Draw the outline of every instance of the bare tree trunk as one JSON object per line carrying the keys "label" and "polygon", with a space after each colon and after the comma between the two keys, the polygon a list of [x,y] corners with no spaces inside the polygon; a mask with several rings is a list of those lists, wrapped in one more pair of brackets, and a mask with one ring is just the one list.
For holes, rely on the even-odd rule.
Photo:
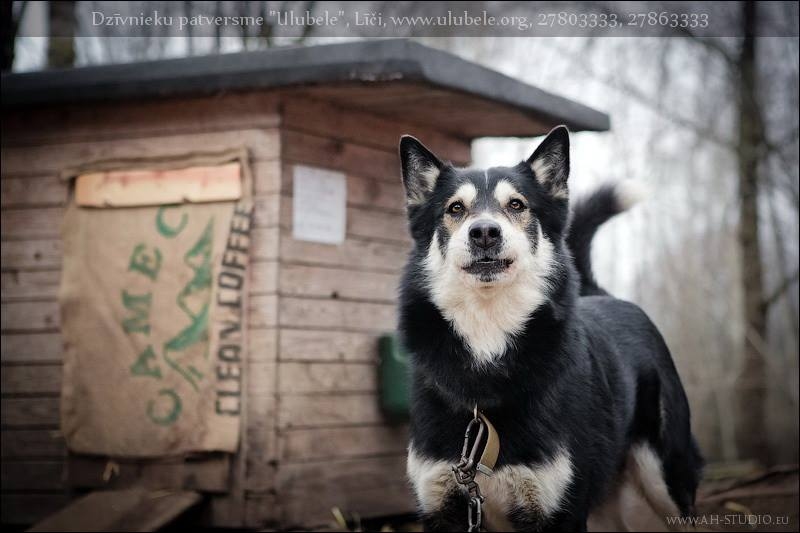
{"label": "bare tree trunk", "polygon": [[189,20],[189,24],[187,24],[187,56],[193,56],[195,52],[194,47],[194,28],[191,23],[191,19],[193,15],[193,5],[191,1],[184,1],[184,11],[185,15]]}
{"label": "bare tree trunk", "polygon": [[[266,48],[272,48],[273,26],[268,22],[268,6],[266,2],[260,4],[260,16],[263,18],[264,22],[259,28],[258,33],[258,37],[261,42],[263,42]],[[285,9],[285,3],[280,6],[278,11]]]}
{"label": "bare tree trunk", "polygon": [[3,55],[0,63],[0,70],[5,71],[11,70],[14,61],[16,36],[24,9],[27,3],[23,3],[18,16],[14,16],[13,2],[3,2],[1,7],[2,11],[0,23],[2,44],[0,46],[0,53]]}
{"label": "bare tree trunk", "polygon": [[49,38],[47,54],[47,63],[49,68],[62,68],[74,66],[75,61],[75,48],[74,41],[76,21],[76,1],[49,1],[48,5],[49,9]]}
{"label": "bare tree trunk", "polygon": [[738,239],[741,248],[744,324],[745,329],[742,368],[736,384],[740,416],[736,438],[740,457],[757,459],[765,463],[770,461],[765,421],[767,355],[763,352],[766,335],[766,317],[763,286],[758,204],[759,190],[759,162],[758,151],[763,135],[757,98],[756,45],[757,6],[755,1],[748,1],[743,4],[743,19],[744,37],[736,65],[739,76],[738,83],[738,100],[739,123],[737,156],[739,177],[738,192],[740,205]]}
{"label": "bare tree trunk", "polygon": [[[214,49],[215,53],[219,54],[222,50],[222,25],[217,24],[215,28],[215,32]],[[222,17],[223,13],[222,9],[223,3],[221,2],[215,2],[215,17]]]}

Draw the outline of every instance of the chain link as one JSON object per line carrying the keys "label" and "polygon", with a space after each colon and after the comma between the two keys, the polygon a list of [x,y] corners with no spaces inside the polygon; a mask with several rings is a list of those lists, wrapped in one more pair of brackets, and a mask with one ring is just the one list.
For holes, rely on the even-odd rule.
{"label": "chain link", "polygon": [[[461,457],[459,463],[453,466],[452,470],[457,483],[465,487],[469,496],[467,512],[468,532],[480,532],[482,523],[482,505],[485,500],[475,479],[477,472],[477,463],[475,459],[481,444],[481,439],[486,429],[485,424],[477,416],[477,409],[475,416],[468,425],[465,434]],[[474,442],[470,445],[474,428],[478,428]]]}
{"label": "chain link", "polygon": [[482,498],[477,497],[473,497],[469,499],[468,512],[468,532],[479,532],[481,527],[482,517]]}

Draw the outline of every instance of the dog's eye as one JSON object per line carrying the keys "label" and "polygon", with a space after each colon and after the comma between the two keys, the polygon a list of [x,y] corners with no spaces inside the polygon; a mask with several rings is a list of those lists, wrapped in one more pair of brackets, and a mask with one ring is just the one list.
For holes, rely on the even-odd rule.
{"label": "dog's eye", "polygon": [[511,210],[516,211],[522,211],[525,207],[525,206],[523,202],[517,199],[513,199],[509,202],[508,206]]}
{"label": "dog's eye", "polygon": [[447,209],[447,213],[452,215],[456,215],[462,213],[464,209],[464,205],[460,201],[456,201],[451,204],[450,205]]}

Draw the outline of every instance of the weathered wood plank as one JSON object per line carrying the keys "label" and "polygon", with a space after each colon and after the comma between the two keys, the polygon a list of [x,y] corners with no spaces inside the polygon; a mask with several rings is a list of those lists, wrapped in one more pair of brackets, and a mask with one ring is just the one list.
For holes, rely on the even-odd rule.
{"label": "weathered wood plank", "polygon": [[138,482],[141,474],[141,463],[134,461],[112,460],[106,457],[82,455],[68,455],[66,462],[66,479],[69,486],[81,489],[102,488],[112,489],[127,488]]}
{"label": "weathered wood plank", "polygon": [[261,295],[271,293],[276,293],[278,289],[279,269],[277,261],[259,261],[250,264],[250,274],[249,295]]}
{"label": "weathered wood plank", "polygon": [[406,455],[405,451],[395,455],[375,457],[339,459],[282,464],[277,474],[277,481],[282,488],[288,491],[295,491],[306,490],[322,486],[336,487],[336,489],[345,492],[362,488],[373,490],[385,486],[394,475],[398,473],[404,476],[406,465]]}
{"label": "weathered wood plank", "polygon": [[4,331],[32,332],[36,331],[51,330],[57,328],[60,322],[59,303],[51,301],[42,301],[40,302],[13,302],[3,303],[0,307],[2,314],[0,318],[0,328]]}
{"label": "weathered wood plank", "polygon": [[393,80],[389,81],[367,83],[327,84],[297,90],[296,94],[303,94],[316,99],[330,101],[332,105],[351,106],[356,102],[359,109],[368,107],[377,104],[391,104],[399,102],[411,102],[430,94],[454,94],[443,90],[435,89],[422,82],[414,82]]}
{"label": "weathered wood plank", "polygon": [[347,176],[347,201],[348,205],[387,209],[405,215],[406,196],[399,179],[394,183],[356,176],[351,174]]}
{"label": "weathered wood plank", "polygon": [[350,238],[340,245],[335,246],[291,239],[291,232],[287,231],[282,236],[280,243],[280,253],[282,261],[306,264],[338,266],[361,270],[368,269],[381,270],[389,272],[400,272],[412,247],[406,243],[379,242],[362,239]]}
{"label": "weathered wood plank", "polygon": [[0,245],[3,269],[50,268],[56,268],[60,267],[62,255],[62,242],[58,239],[48,239],[46,240],[12,241],[3,241]]}
{"label": "weathered wood plank", "polygon": [[64,463],[60,461],[30,460],[32,461],[3,461],[0,466],[3,491],[20,490],[56,490],[64,487]]}
{"label": "weathered wood plank", "polygon": [[[348,237],[354,237],[394,241],[410,247],[411,240],[407,227],[406,215],[382,211],[376,211],[352,206],[347,208],[346,217],[346,233]],[[291,231],[293,218],[293,207],[292,197],[284,196],[280,205],[280,222],[282,227]]]}
{"label": "weathered wood plank", "polygon": [[[541,115],[522,113],[511,105],[493,102],[481,97],[445,91],[431,93],[403,102],[384,102],[366,108],[373,113],[391,115],[396,113],[398,106],[403,106],[403,119],[445,132],[455,136],[464,135],[475,137],[509,137],[522,136],[527,137],[543,135],[557,124]],[[475,130],[475,124],[479,124],[480,133]]]}
{"label": "weathered wood plank", "polygon": [[278,322],[278,296],[274,294],[269,295],[254,295],[248,298],[248,323],[250,328],[264,328],[275,327]]}
{"label": "weathered wood plank", "polygon": [[278,466],[278,446],[276,417],[277,399],[274,394],[249,394],[247,401],[247,418],[249,422],[244,430],[245,440],[248,451],[245,468],[246,474],[244,484],[247,491],[265,491],[275,488],[275,476]]}
{"label": "weathered wood plank", "polygon": [[244,526],[244,492],[237,490],[235,494],[233,493],[226,495],[211,495],[207,500],[207,504],[203,514],[202,523],[212,524],[217,528],[239,529]]}
{"label": "weathered wood plank", "polygon": [[[247,394],[245,400],[245,413],[242,431],[243,438],[242,449],[246,450],[242,457],[243,462],[239,488],[242,493],[246,490],[270,490],[274,488],[274,477],[277,455],[276,413],[277,396],[275,391],[277,384],[277,329],[253,329],[248,332],[248,362],[246,380]],[[242,508],[236,507],[242,515],[236,519],[246,522],[246,503],[242,501]],[[222,512],[223,506],[217,506],[216,512]]]}
{"label": "weathered wood plank", "polygon": [[254,228],[251,232],[251,260],[256,261],[266,261],[278,259],[279,244],[280,238],[280,231],[278,227],[272,227],[270,228]]}
{"label": "weathered wood plank", "polygon": [[248,395],[266,395],[275,393],[277,379],[276,375],[277,371],[277,363],[273,361],[268,362],[256,361],[248,361],[247,373],[248,372],[246,385]]}
{"label": "weathered wood plank", "polygon": [[336,428],[291,429],[283,433],[282,459],[288,461],[319,460],[324,459],[395,454],[404,452],[408,444],[408,432],[405,426],[396,427],[380,425]]}
{"label": "weathered wood plank", "polygon": [[24,240],[58,238],[60,237],[61,226],[65,211],[62,207],[48,207],[44,208],[4,209],[0,214],[0,236],[6,240]]}
{"label": "weathered wood plank", "polygon": [[366,238],[384,239],[406,243],[410,248],[411,238],[408,230],[406,216],[401,214],[394,214],[386,212],[373,211],[356,208],[348,208],[347,217],[347,230],[350,235]]}
{"label": "weathered wood plank", "polygon": [[386,151],[315,135],[311,135],[290,130],[282,130],[282,141],[283,157],[285,161],[337,170],[347,173],[354,173],[395,183],[399,180],[400,166],[397,154]]}
{"label": "weathered wood plank", "polygon": [[[315,98],[327,100],[345,107],[355,107],[363,111],[405,121],[442,132],[446,132],[455,137],[500,136],[529,135],[535,132],[545,133],[555,125],[544,116],[521,112],[510,105],[493,102],[479,96],[442,89],[435,89],[413,82],[387,81],[358,86],[354,83],[341,85],[322,85],[303,89],[303,93]],[[479,124],[480,133],[476,132],[475,124]]]}
{"label": "weathered wood plank", "polygon": [[[281,465],[277,475],[283,509],[282,517],[284,526],[296,525],[308,527],[330,523],[330,509],[335,506],[346,511],[356,512],[363,516],[382,516],[412,512],[414,508],[413,500],[407,485],[405,471],[405,453],[394,456],[353,459],[340,459]],[[306,494],[314,494],[314,498],[306,498]]]}
{"label": "weathered wood plank", "polygon": [[146,100],[135,102],[129,101],[122,105],[115,103],[95,103],[89,106],[79,104],[54,107],[43,106],[18,112],[3,111],[3,144],[25,144],[118,138],[126,138],[134,136],[153,136],[171,134],[276,127],[280,122],[277,94],[260,92],[238,93],[219,96],[187,97]]}
{"label": "weathered wood plank", "polygon": [[332,331],[322,331],[302,328],[304,329],[281,329],[280,334],[280,360],[285,361],[337,361],[360,362],[376,362],[378,358],[378,342],[379,334],[370,333]]}
{"label": "weathered wood plank", "polygon": [[158,489],[180,486],[184,489],[200,491],[206,493],[227,493],[232,487],[231,464],[233,456],[223,453],[206,453],[184,457],[183,461],[172,465],[173,473],[166,470],[157,462],[144,464],[141,469],[141,485],[147,488]]}
{"label": "weathered wood plank", "polygon": [[9,178],[0,180],[0,206],[5,207],[57,206],[66,204],[68,193],[67,183],[61,180],[55,175],[48,176],[34,176],[23,178]]}
{"label": "weathered wood plank", "polygon": [[254,184],[254,195],[263,195],[277,193],[281,191],[282,172],[282,165],[280,160],[271,160],[263,161],[253,161],[251,166]]}
{"label": "weathered wood plank", "polygon": [[[407,483],[403,479],[403,473],[392,477],[392,482],[378,489],[368,489],[358,488],[346,491],[332,487],[319,486],[312,491],[314,498],[308,498],[308,491],[288,492],[281,493],[281,524],[290,529],[294,526],[307,530],[317,526],[330,528],[333,522],[331,511],[334,506],[365,518],[373,518],[412,513],[415,509],[414,500]],[[368,475],[383,475],[378,472]]]}
{"label": "weathered wood plank", "polygon": [[61,363],[63,354],[63,347],[60,333],[54,333],[10,334],[3,334],[0,343],[0,362],[5,363]]}
{"label": "weathered wood plank", "polygon": [[455,138],[430,129],[398,120],[351,109],[347,109],[318,100],[288,97],[284,99],[283,114],[283,124],[285,128],[350,142],[358,143],[386,150],[396,155],[400,136],[404,134],[413,134],[424,141],[432,150],[443,158],[462,164],[467,164],[471,160],[470,142]]}
{"label": "weathered wood plank", "polygon": [[253,222],[254,227],[266,228],[278,225],[280,212],[279,207],[281,203],[281,195],[277,193],[272,193],[259,196],[254,199]]}
{"label": "weathered wood plank", "polygon": [[283,362],[278,365],[278,389],[280,393],[296,393],[301,394],[335,392],[377,392],[377,370],[375,364],[309,363]]}
{"label": "weathered wood plank", "polygon": [[152,489],[181,489],[200,490],[206,492],[226,492],[230,487],[230,455],[221,453],[185,457],[172,457],[154,460],[114,459],[115,467],[113,477],[106,479],[109,458],[71,455],[68,459],[68,481],[70,486],[81,488],[96,488],[119,489],[137,486]]}
{"label": "weathered wood plank", "polygon": [[0,441],[0,448],[4,459],[36,458],[66,457],[67,450],[63,437],[59,430],[16,430],[4,429]]}
{"label": "weathered wood plank", "polygon": [[3,394],[57,394],[61,392],[62,374],[62,364],[44,364],[42,365],[16,365],[10,366],[4,365],[0,374],[0,386]]}
{"label": "weathered wood plank", "polygon": [[312,299],[289,297],[281,297],[279,322],[281,326],[291,327],[326,328],[333,328],[360,331],[393,331],[396,326],[396,307],[392,304],[344,301],[329,299]]}
{"label": "weathered wood plank", "polygon": [[4,492],[0,501],[2,505],[1,518],[3,524],[30,525],[52,514],[69,503],[69,498],[64,492],[52,493],[14,493]]}
{"label": "weathered wood plank", "polygon": [[278,330],[274,328],[265,328],[263,329],[252,329],[247,332],[247,343],[248,349],[247,358],[249,362],[276,362],[278,354]]}
{"label": "weathered wood plank", "polygon": [[371,300],[386,302],[394,302],[397,296],[398,275],[378,272],[360,272],[356,274],[351,270],[334,268],[284,264],[280,270],[280,288],[281,294],[292,296],[306,296]]}
{"label": "weathered wood plank", "polygon": [[285,395],[281,399],[278,415],[280,427],[284,429],[293,428],[340,426],[362,424],[381,424],[386,422],[380,410],[378,395],[371,393],[353,393],[355,394],[319,395],[307,396]]}
{"label": "weathered wood plank", "polygon": [[156,490],[148,490],[137,488],[109,491],[108,490],[92,492],[34,526],[29,532],[66,531],[144,532],[155,531],[169,524],[190,508],[200,503],[203,498],[198,492],[190,491]]}
{"label": "weathered wood plank", "polygon": [[31,299],[53,299],[57,298],[60,282],[61,274],[58,270],[36,271],[30,271],[11,270],[0,273],[0,292],[3,301],[7,301]]}
{"label": "weathered wood plank", "polygon": [[101,140],[96,137],[86,142],[73,142],[46,144],[37,144],[13,147],[5,145],[0,148],[0,155],[3,161],[2,176],[19,177],[33,175],[58,174],[65,169],[85,164],[89,162],[116,159],[134,159],[144,157],[152,158],[183,155],[194,152],[217,152],[227,149],[244,147],[248,148],[254,160],[276,160],[280,154],[280,138],[277,129],[240,129],[209,133],[190,133],[178,135],[151,136],[113,140]]}
{"label": "weathered wood plank", "polygon": [[246,494],[244,527],[257,530],[275,530],[278,525],[280,503],[278,495],[272,492],[251,493]]}
{"label": "weathered wood plank", "polygon": [[0,403],[0,422],[3,427],[16,427],[20,428],[31,427],[55,427],[59,425],[60,409],[59,398],[55,397],[31,397],[29,398],[1,398]]}

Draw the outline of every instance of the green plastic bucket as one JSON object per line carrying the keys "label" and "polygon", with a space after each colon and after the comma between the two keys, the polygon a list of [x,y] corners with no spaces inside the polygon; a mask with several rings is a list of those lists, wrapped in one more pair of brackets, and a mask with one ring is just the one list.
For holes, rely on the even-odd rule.
{"label": "green plastic bucket", "polygon": [[410,393],[410,381],[408,357],[396,335],[388,334],[381,337],[379,341],[380,364],[379,368],[381,408],[384,414],[392,419],[401,420],[409,419]]}

